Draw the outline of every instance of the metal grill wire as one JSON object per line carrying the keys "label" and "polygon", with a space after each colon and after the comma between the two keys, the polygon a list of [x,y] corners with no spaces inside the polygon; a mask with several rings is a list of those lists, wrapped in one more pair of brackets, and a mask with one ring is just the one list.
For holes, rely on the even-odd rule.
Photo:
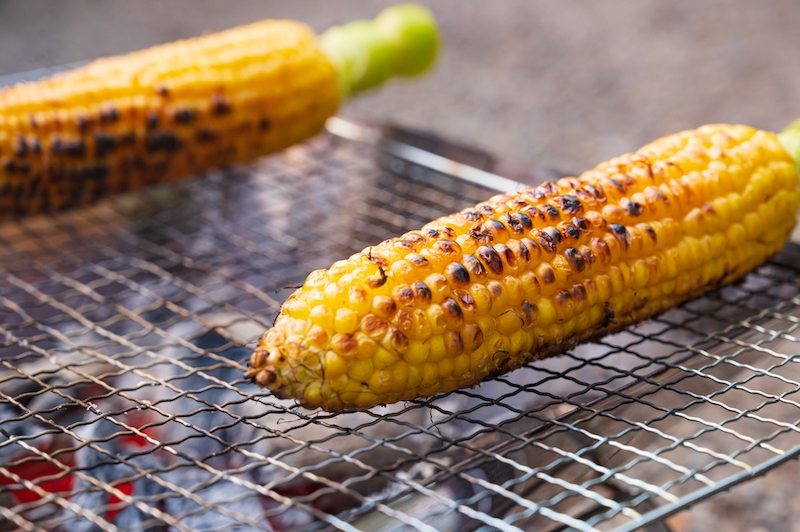
{"label": "metal grill wire", "polygon": [[477,388],[360,413],[332,414],[309,411],[276,399],[241,378],[251,346],[277,315],[280,303],[311,270],[488,197],[488,191],[402,161],[368,147],[327,136],[250,166],[51,218],[35,218],[0,226],[0,365],[0,511],[5,527],[29,530],[275,530],[332,529],[631,530],[797,454],[799,413],[796,329],[800,320],[798,271],[786,261],[765,266],[740,283],[632,329],[490,381]]}

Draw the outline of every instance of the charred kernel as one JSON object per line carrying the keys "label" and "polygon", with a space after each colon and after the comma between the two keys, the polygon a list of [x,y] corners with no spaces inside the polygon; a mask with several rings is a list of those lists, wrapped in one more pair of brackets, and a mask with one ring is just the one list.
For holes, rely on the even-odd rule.
{"label": "charred kernel", "polygon": [[95,157],[103,157],[114,150],[116,146],[116,138],[113,136],[99,131],[94,133]]}
{"label": "charred kernel", "polygon": [[483,220],[481,214],[476,211],[472,210],[473,211],[468,211],[463,213],[464,218],[468,221],[471,222],[475,222]]}
{"label": "charred kernel", "polygon": [[486,245],[478,248],[479,249],[475,252],[489,270],[498,275],[503,272],[503,264],[500,257],[493,247]]}
{"label": "charred kernel", "polygon": [[549,204],[545,204],[540,206],[540,208],[550,219],[552,221],[558,220],[560,218],[560,214],[558,210],[555,206]]}
{"label": "charred kernel", "polygon": [[212,107],[214,115],[223,115],[227,114],[231,112],[231,104],[228,98],[224,96],[219,94],[215,94],[212,98]]}
{"label": "charred kernel", "polygon": [[439,231],[436,229],[432,228],[428,228],[428,229],[423,230],[424,235],[430,238],[435,238],[439,236]]}
{"label": "charred kernel", "polygon": [[514,253],[511,248],[510,248],[504,244],[497,244],[493,247],[505,265],[513,269],[516,265],[516,258]]}
{"label": "charred kernel", "polygon": [[456,231],[452,228],[448,226],[443,226],[440,230],[445,236],[451,239],[455,238],[457,236]]}
{"label": "charred kernel", "polygon": [[410,253],[406,256],[405,260],[409,261],[413,265],[419,267],[424,267],[430,264],[424,256],[416,253]]}
{"label": "charred kernel", "polygon": [[564,214],[573,215],[583,210],[583,206],[579,200],[575,197],[571,195],[563,195],[555,198],[554,201]]}
{"label": "charred kernel", "polygon": [[388,329],[388,325],[386,321],[372,314],[367,314],[361,321],[361,330],[371,338],[376,340],[383,337]]}
{"label": "charred kernel", "polygon": [[609,188],[616,191],[621,194],[624,194],[627,190],[626,186],[618,180],[613,178],[607,178],[600,181],[600,185],[605,188]]}
{"label": "charred kernel", "polygon": [[16,139],[14,153],[17,157],[25,157],[28,152],[28,146],[26,141],[24,137],[20,135]]}
{"label": "charred kernel", "polygon": [[565,223],[561,225],[561,232],[569,238],[576,240],[580,238],[580,232],[576,226],[571,223]]}
{"label": "charred kernel", "polygon": [[620,224],[610,224],[609,227],[612,232],[623,245],[627,251],[630,246],[630,236],[625,226]]}
{"label": "charred kernel", "polygon": [[254,375],[253,379],[256,384],[261,387],[268,387],[276,381],[277,376],[275,372],[275,368],[271,366],[267,366],[261,371],[260,371]]}
{"label": "charred kernel", "polygon": [[412,286],[412,290],[416,301],[422,304],[427,304],[431,302],[432,295],[430,289],[425,283],[420,281],[416,281]]}
{"label": "charred kernel", "polygon": [[483,334],[479,326],[474,323],[465,323],[462,334],[462,340],[464,343],[465,350],[470,351],[477,349],[483,343]]}
{"label": "charred kernel", "polygon": [[85,143],[81,140],[75,140],[63,141],[60,139],[56,139],[53,143],[51,147],[53,154],[59,155],[62,154],[72,157],[83,157],[85,154]]}
{"label": "charred kernel", "polygon": [[403,353],[407,350],[409,343],[409,339],[403,332],[396,328],[391,328],[390,343],[392,348],[398,353]]}
{"label": "charred kernel", "polygon": [[643,208],[641,204],[634,201],[628,200],[627,198],[623,198],[620,202],[621,207],[626,210],[630,216],[634,216],[635,217],[641,215]]}
{"label": "charred kernel", "polygon": [[492,308],[491,312],[493,315],[497,315],[505,310],[507,306],[507,296],[506,291],[502,283],[495,281],[490,281],[487,285],[492,301]]}
{"label": "charred kernel", "polygon": [[515,263],[518,259],[522,266],[527,265],[530,261],[531,257],[527,246],[517,240],[510,240],[508,245],[515,258]]}
{"label": "charred kernel", "polygon": [[3,168],[6,173],[9,174],[14,174],[16,171],[16,165],[14,161],[9,159],[6,159],[3,164]]}
{"label": "charred kernel", "polygon": [[479,241],[487,241],[504,240],[508,238],[508,231],[504,224],[500,221],[495,219],[488,219],[481,224],[472,228],[469,234]]}
{"label": "charred kernel", "polygon": [[533,223],[530,217],[526,213],[518,212],[511,215],[510,217],[512,221],[516,228],[519,228],[519,230],[515,229],[515,232],[522,232],[526,230],[530,230],[533,226]]}
{"label": "charred kernel", "polygon": [[445,268],[445,274],[449,281],[455,286],[462,286],[468,284],[470,281],[470,275],[466,267],[460,263],[456,262],[452,262]]}
{"label": "charred kernel", "polygon": [[461,248],[455,241],[446,239],[436,241],[432,247],[437,251],[441,253],[446,256],[455,256],[461,254]]}
{"label": "charred kernel", "polygon": [[415,299],[414,292],[410,287],[406,286],[399,286],[394,289],[393,295],[394,299],[401,305],[406,306],[412,305]]}
{"label": "charred kernel", "polygon": [[575,217],[572,221],[577,228],[582,232],[586,232],[590,230],[590,225],[587,219],[580,217]]}
{"label": "charred kernel", "polygon": [[556,293],[554,299],[557,309],[559,309],[559,315],[563,316],[563,320],[569,319],[574,311],[574,304],[572,295],[569,291],[561,290]]}
{"label": "charred kernel", "polygon": [[372,248],[369,248],[367,255],[368,260],[373,264],[385,268],[389,266],[389,261],[383,257],[373,252]]}
{"label": "charred kernel", "polygon": [[268,131],[271,127],[271,122],[268,118],[264,117],[262,117],[259,121],[258,129],[262,132]]}
{"label": "charred kernel", "polygon": [[424,245],[427,241],[424,237],[415,233],[407,233],[402,239],[417,246]]}
{"label": "charred kernel", "polygon": [[555,271],[553,269],[548,263],[541,263],[537,268],[535,273],[537,277],[542,285],[551,285],[555,283],[556,279]]}
{"label": "charred kernel", "polygon": [[524,300],[521,306],[521,317],[523,321],[523,325],[527,327],[535,323],[538,317],[538,308],[533,304],[526,300]]}
{"label": "charred kernel", "polygon": [[105,124],[115,123],[119,121],[119,113],[116,107],[112,106],[108,106],[100,111],[99,115],[100,123]]}
{"label": "charred kernel", "polygon": [[179,150],[182,144],[180,138],[175,134],[170,132],[162,131],[148,134],[145,139],[145,144],[147,151],[152,153],[161,151],[172,152]]}
{"label": "charred kernel", "polygon": [[595,255],[599,260],[602,265],[608,265],[612,259],[611,251],[607,243],[604,239],[599,238],[595,238],[589,243]]}
{"label": "charred kernel", "polygon": [[545,222],[545,218],[544,214],[535,206],[531,206],[524,209],[526,213],[533,223],[533,221]]}
{"label": "charred kernel", "polygon": [[464,351],[464,344],[462,336],[458,331],[447,331],[444,336],[446,353],[451,359],[463,353]]}
{"label": "charred kernel", "polygon": [[543,231],[536,231],[534,235],[539,245],[543,249],[547,252],[552,253],[556,251],[556,243],[551,236],[547,233]]}
{"label": "charred kernel", "polygon": [[371,309],[374,314],[383,318],[389,319],[394,315],[397,310],[397,304],[391,297],[385,296],[374,296]]}
{"label": "charred kernel", "polygon": [[478,212],[485,216],[494,216],[495,212],[494,208],[486,204],[482,204],[477,207]]}
{"label": "charred kernel", "polygon": [[471,276],[478,280],[484,279],[486,276],[486,270],[480,260],[473,255],[464,255],[463,259],[463,264]]}
{"label": "charred kernel", "polygon": [[453,298],[448,297],[443,301],[442,306],[448,318],[454,320],[463,320],[463,312],[457,302]]}
{"label": "charred kernel", "polygon": [[374,289],[379,288],[385,284],[387,280],[387,276],[385,270],[379,266],[377,273],[366,278],[366,281],[369,287]]}
{"label": "charred kernel", "polygon": [[454,290],[453,294],[459,303],[463,310],[472,311],[476,308],[475,300],[469,292],[465,290]]}
{"label": "charred kernel", "polygon": [[194,109],[183,108],[185,109],[180,109],[173,113],[172,118],[173,122],[184,125],[189,124],[194,121],[197,117],[197,113]]}
{"label": "charred kernel", "polygon": [[580,253],[586,264],[592,266],[595,262],[595,256],[591,250],[585,246],[580,247]]}
{"label": "charred kernel", "polygon": [[148,129],[154,129],[158,127],[159,123],[159,114],[153,111],[149,111],[146,115],[145,120],[145,124]]}
{"label": "charred kernel", "polygon": [[586,265],[583,257],[579,251],[574,248],[567,248],[564,252],[564,256],[568,259],[573,268],[578,272],[583,272]]}
{"label": "charred kernel", "polygon": [[208,128],[201,128],[197,130],[196,137],[197,141],[201,143],[205,143],[214,142],[220,139],[220,135],[219,132]]}
{"label": "charred kernel", "polygon": [[583,284],[579,283],[575,283],[570,290],[570,292],[574,300],[578,303],[584,303],[587,299],[587,293],[586,289]]}
{"label": "charred kernel", "polygon": [[546,227],[542,232],[550,237],[555,244],[559,244],[563,242],[564,238],[561,232],[557,228],[553,227]]}

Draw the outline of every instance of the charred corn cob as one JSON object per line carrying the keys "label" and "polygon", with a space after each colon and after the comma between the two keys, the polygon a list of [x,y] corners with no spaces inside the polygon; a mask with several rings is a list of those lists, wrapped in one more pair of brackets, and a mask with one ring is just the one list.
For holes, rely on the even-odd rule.
{"label": "charred corn cob", "polygon": [[51,211],[90,202],[102,196],[141,188],[147,184],[172,180],[273,152],[319,132],[343,99],[354,92],[378,85],[393,75],[416,75],[432,63],[437,49],[437,31],[430,13],[416,5],[402,5],[387,9],[373,21],[359,21],[331,29],[318,40],[310,28],[297,22],[269,20],[206,36],[160,46],[121,57],[103,59],[40,82],[14,86],[0,91],[0,216]]}
{"label": "charred corn cob", "polygon": [[304,405],[334,411],[411,399],[478,384],[488,376],[512,370],[529,361],[558,354],[580,342],[614,332],[741,277],[779,251],[793,230],[800,196],[796,164],[775,134],[744,126],[712,125],[662,138],[632,154],[613,159],[579,176],[500,196],[373,247],[308,276],[305,284],[286,301],[273,327],[265,333],[251,357],[247,375],[282,398],[296,398]]}

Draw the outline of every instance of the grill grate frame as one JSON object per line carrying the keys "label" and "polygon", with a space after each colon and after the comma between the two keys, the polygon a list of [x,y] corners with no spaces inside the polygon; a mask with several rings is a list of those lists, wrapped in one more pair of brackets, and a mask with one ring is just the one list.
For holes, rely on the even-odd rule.
{"label": "grill grate frame", "polygon": [[629,330],[494,379],[480,387],[361,413],[335,414],[311,412],[276,399],[240,378],[251,347],[276,316],[281,302],[311,270],[492,195],[487,189],[408,161],[379,148],[326,135],[256,164],[104,203],[90,209],[0,224],[0,513],[8,527],[29,530],[159,529],[168,530],[416,529],[583,530],[634,530],[766,471],[800,454],[800,372],[796,371],[800,300],[800,251],[794,245],[745,280]]}

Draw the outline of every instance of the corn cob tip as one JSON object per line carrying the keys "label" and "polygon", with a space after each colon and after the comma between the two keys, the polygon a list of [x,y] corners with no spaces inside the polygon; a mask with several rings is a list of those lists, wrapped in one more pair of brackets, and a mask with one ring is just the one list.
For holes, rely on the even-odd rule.
{"label": "corn cob tip", "polygon": [[320,36],[320,43],[336,66],[342,95],[346,97],[360,91],[378,86],[393,76],[415,76],[423,73],[431,66],[437,56],[439,44],[439,32],[435,19],[429,10],[416,4],[401,4],[384,9],[374,20],[363,20],[351,22],[345,25],[332,27]]}

